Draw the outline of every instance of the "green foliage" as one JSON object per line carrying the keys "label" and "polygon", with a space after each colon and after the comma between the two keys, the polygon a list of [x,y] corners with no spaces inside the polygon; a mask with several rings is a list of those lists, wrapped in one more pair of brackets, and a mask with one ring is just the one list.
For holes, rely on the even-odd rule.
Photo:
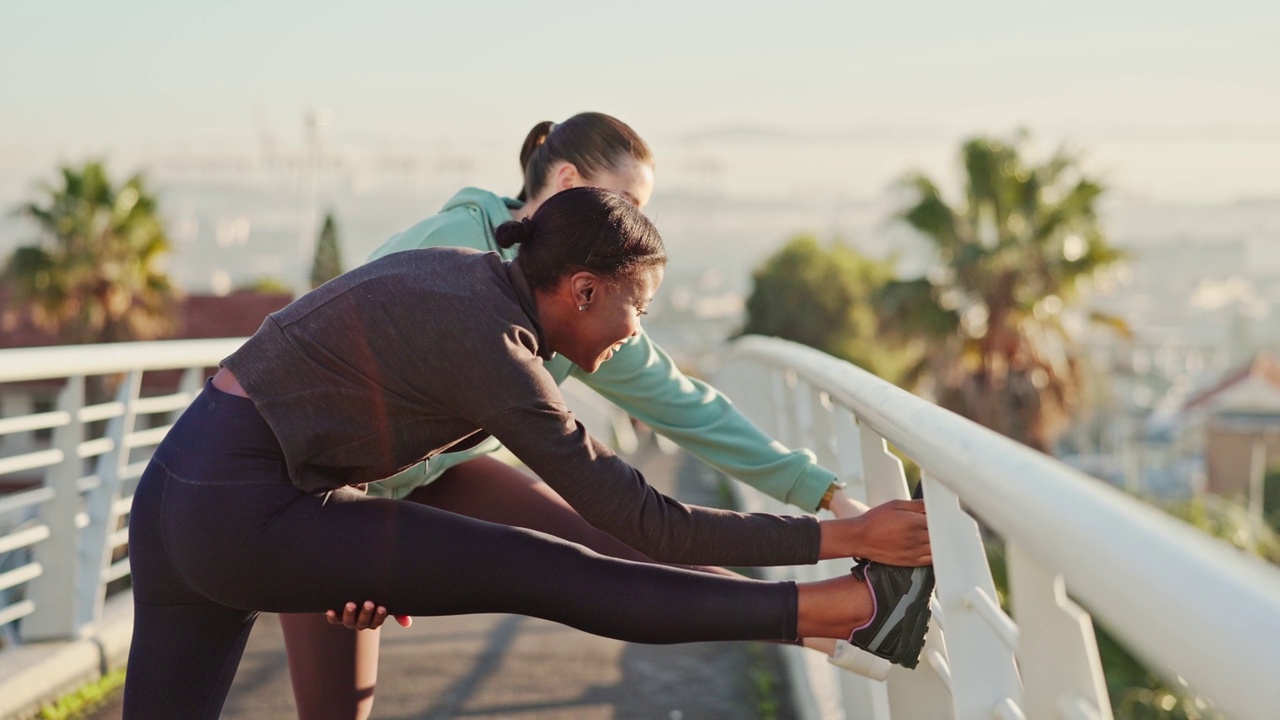
{"label": "green foliage", "polygon": [[157,201],[139,173],[116,186],[100,162],[88,162],[79,167],[65,166],[60,169],[60,185],[42,185],[40,200],[18,207],[18,213],[36,223],[41,234],[35,243],[17,248],[5,264],[4,279],[14,289],[17,311],[28,314],[36,324],[58,334],[64,343],[113,342],[157,338],[170,331],[174,289],[158,263],[170,245],[157,209]]}
{"label": "green foliage", "polygon": [[1095,631],[1101,662],[1105,672],[1106,683],[1114,715],[1119,720],[1225,720],[1224,716],[1216,712],[1208,703],[1188,688],[1173,685],[1148,670],[1122,647],[1105,629],[1098,627]]}
{"label": "green foliage", "polygon": [[770,664],[766,653],[777,652],[777,648],[767,648],[760,643],[749,643],[750,663],[748,674],[751,685],[751,691],[756,707],[756,717],[760,720],[775,720],[779,715],[781,704],[779,698],[780,684]]}
{"label": "green foliage", "polygon": [[[1094,205],[1103,192],[1102,185],[1080,172],[1077,159],[1061,150],[1042,164],[1029,163],[1023,156],[1024,135],[1009,139],[975,138],[965,143],[961,152],[966,182],[964,199],[956,205],[948,202],[932,179],[915,173],[902,181],[915,200],[897,215],[932,245],[936,264],[924,277],[890,281],[875,298],[886,340],[924,347],[908,375],[943,406],[1042,451],[1049,451],[1078,401],[1080,377],[1071,340],[1061,320],[1094,273],[1121,259],[1122,255],[1109,244],[1098,223]],[[1092,319],[1125,330],[1122,322],[1094,313]]]}
{"label": "green foliage", "polygon": [[316,246],[310,278],[312,289],[340,275],[343,271],[336,224],[332,213],[327,213]]}
{"label": "green foliage", "polygon": [[264,294],[293,294],[293,288],[279,278],[275,277],[259,277],[238,286],[234,289],[234,292],[242,292]]}
{"label": "green foliage", "polygon": [[741,334],[756,334],[779,337],[801,343],[854,363],[883,377],[894,379],[903,364],[899,355],[887,353],[877,346],[878,324],[872,298],[893,276],[892,262],[872,261],[846,245],[834,243],[824,248],[811,236],[801,236],[793,239],[753,273],[753,290],[746,303],[746,322]]}
{"label": "green foliage", "polygon": [[120,669],[109,673],[98,680],[60,698],[54,703],[41,708],[38,720],[71,720],[82,717],[91,711],[115,691],[124,685],[125,671]]}
{"label": "green foliage", "polygon": [[1269,468],[1264,478],[1264,515],[1271,528],[1280,530],[1280,468]]}
{"label": "green foliage", "polygon": [[1204,495],[1185,501],[1166,505],[1165,510],[1202,531],[1254,556],[1260,557],[1272,563],[1280,564],[1280,534],[1265,521],[1259,521],[1250,515],[1248,508],[1244,505],[1216,495]]}

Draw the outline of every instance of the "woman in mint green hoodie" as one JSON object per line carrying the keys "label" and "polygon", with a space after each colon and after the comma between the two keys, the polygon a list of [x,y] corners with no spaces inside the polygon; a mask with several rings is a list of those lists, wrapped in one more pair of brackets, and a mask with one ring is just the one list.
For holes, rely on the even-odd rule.
{"label": "woman in mint green hoodie", "polygon": [[[920,501],[897,501],[869,510],[845,494],[834,473],[818,465],[807,451],[787,449],[761,431],[713,387],[683,374],[669,356],[641,331],[592,374],[557,356],[545,365],[559,383],[571,375],[709,465],[769,495],[807,511],[828,509],[838,517],[863,516],[868,543],[861,556],[889,564],[917,564],[915,558],[905,558],[899,539],[906,528],[924,525]],[[520,154],[525,187],[515,200],[472,187],[461,190],[437,213],[388,240],[370,259],[414,248],[457,246],[497,252],[510,260],[515,250],[499,248],[493,231],[504,222],[531,217],[544,200],[565,189],[587,185],[620,192],[642,209],[653,190],[653,160],[648,144],[625,123],[602,113],[581,113],[560,124],[541,122],[528,134]],[[445,454],[370,487],[372,492],[426,504],[484,520],[538,530],[582,544],[606,555],[648,562],[647,557],[590,525],[541,480],[490,456],[501,448],[492,438],[467,451]],[[366,717],[371,709],[383,608],[366,601],[362,609],[349,602],[342,616],[282,615],[295,695],[301,717]],[[351,632],[342,626],[375,628],[372,632]]]}

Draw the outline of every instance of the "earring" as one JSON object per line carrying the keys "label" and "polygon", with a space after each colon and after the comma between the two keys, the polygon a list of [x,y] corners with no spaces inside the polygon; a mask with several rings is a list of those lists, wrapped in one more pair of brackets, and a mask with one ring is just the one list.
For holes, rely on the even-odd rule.
{"label": "earring", "polygon": [[586,310],[587,306],[586,304],[582,304],[578,306],[578,310],[581,312]]}

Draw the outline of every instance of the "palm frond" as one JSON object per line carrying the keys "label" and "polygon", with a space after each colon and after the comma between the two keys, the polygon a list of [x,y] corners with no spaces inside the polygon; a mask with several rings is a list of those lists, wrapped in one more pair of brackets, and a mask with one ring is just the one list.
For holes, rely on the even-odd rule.
{"label": "palm frond", "polygon": [[903,185],[915,191],[918,196],[914,204],[898,213],[899,217],[945,252],[954,252],[956,248],[963,244],[962,235],[957,226],[957,215],[942,197],[938,188],[924,175],[914,174],[904,179]]}

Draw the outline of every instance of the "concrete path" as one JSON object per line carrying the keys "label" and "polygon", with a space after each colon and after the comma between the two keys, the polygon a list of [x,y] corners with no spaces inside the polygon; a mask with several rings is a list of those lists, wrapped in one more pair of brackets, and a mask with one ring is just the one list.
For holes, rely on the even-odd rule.
{"label": "concrete path", "polygon": [[[390,625],[384,629],[374,719],[501,718],[587,720],[621,719],[670,720],[794,718],[776,646],[765,643],[706,643],[671,646],[636,645],[596,637],[553,623],[520,616],[478,615],[446,618],[417,618],[410,630]],[[295,716],[279,625],[273,615],[262,615],[255,626],[222,717],[231,719],[288,718]],[[631,459],[653,485],[690,503],[723,506],[713,475],[683,454],[666,455],[646,447]],[[118,696],[88,717],[97,720],[120,717],[120,701]]]}

